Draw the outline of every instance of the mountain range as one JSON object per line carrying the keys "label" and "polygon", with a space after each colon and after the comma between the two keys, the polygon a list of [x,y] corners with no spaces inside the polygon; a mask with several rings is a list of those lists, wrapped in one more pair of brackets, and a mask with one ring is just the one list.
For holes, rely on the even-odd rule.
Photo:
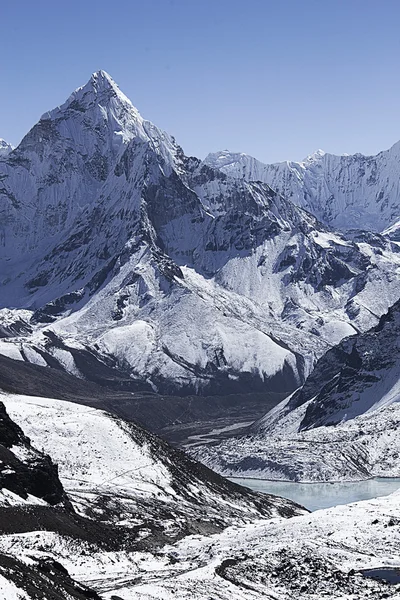
{"label": "mountain range", "polygon": [[307,157],[301,162],[290,161],[267,165],[244,153],[233,153],[226,151],[209,154],[204,161],[207,165],[218,168],[229,176],[248,181],[258,181],[265,182],[286,198],[309,211],[324,223],[338,230],[361,229],[380,232],[391,226],[399,217],[400,191],[399,179],[400,142],[374,156],[365,156],[359,153],[352,155],[335,155],[319,150]]}
{"label": "mountain range", "polygon": [[400,443],[398,434],[400,423],[400,300],[381,318],[379,324],[368,331],[347,338],[330,350],[320,359],[302,387],[273,408],[246,431],[246,435],[226,440],[218,444],[198,446],[192,449],[193,454],[204,463],[226,476],[242,476],[301,481],[339,481],[368,479],[374,477],[400,477],[399,461]]}
{"label": "mountain range", "polygon": [[219,165],[186,156],[173,138],[142,118],[106,72],[98,71],[61,106],[45,114],[17,147],[0,156],[0,246],[1,268],[0,352],[10,357],[61,370],[130,392],[143,391],[182,396],[274,392],[290,393],[304,382],[319,358],[344,337],[376,325],[381,315],[398,299],[399,245],[387,236],[361,231],[338,233],[261,181],[250,181],[224,173]]}

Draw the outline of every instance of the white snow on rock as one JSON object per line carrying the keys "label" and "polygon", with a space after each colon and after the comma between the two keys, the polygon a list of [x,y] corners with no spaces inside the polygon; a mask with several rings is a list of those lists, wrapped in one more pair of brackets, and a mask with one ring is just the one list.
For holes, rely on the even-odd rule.
{"label": "white snow on rock", "polygon": [[25,396],[11,395],[1,395],[0,399],[4,402],[10,417],[20,425],[36,447],[51,453],[52,458],[59,466],[59,475],[65,489],[69,492],[97,491],[105,494],[117,489],[122,492],[138,495],[159,494],[162,488],[165,495],[175,494],[170,485],[170,476],[166,468],[155,459],[146,443],[141,446],[133,440],[128,424],[101,411],[77,404],[56,400]]}
{"label": "white snow on rock", "polygon": [[0,138],[0,161],[3,157],[4,158],[13,150],[13,146],[6,142],[4,139]]}
{"label": "white snow on rock", "polygon": [[261,433],[256,433],[240,438],[226,440],[215,446],[203,446],[190,448],[193,455],[210,467],[225,476],[247,477],[276,480],[310,482],[345,481],[358,481],[376,476],[385,477],[400,477],[399,459],[400,453],[400,405],[396,403],[388,407],[384,407],[357,417],[334,427],[321,427],[298,433],[297,429],[307,405],[290,412],[274,425],[271,420],[268,427]]}
{"label": "white snow on rock", "polygon": [[14,583],[2,575],[0,575],[0,593],[2,598],[9,600],[30,600],[31,596]]}
{"label": "white snow on rock", "polygon": [[210,467],[225,475],[300,481],[332,481],[366,479],[375,476],[399,476],[400,438],[398,434],[400,426],[400,302],[396,302],[382,318],[378,325],[366,332],[347,338],[330,350],[320,359],[302,387],[252,425],[247,436],[225,440],[216,445],[206,445],[191,448],[194,455]]}
{"label": "white snow on rock", "polygon": [[324,222],[339,230],[362,229],[381,231],[398,219],[400,212],[400,188],[399,184],[400,166],[400,141],[389,149],[374,156],[365,156],[361,154],[336,156],[320,150],[309,156],[301,162],[285,162],[267,165],[244,153],[232,153],[226,151],[209,154],[204,161],[207,165],[218,168],[230,176],[250,181],[263,181],[296,204],[308,210]]}

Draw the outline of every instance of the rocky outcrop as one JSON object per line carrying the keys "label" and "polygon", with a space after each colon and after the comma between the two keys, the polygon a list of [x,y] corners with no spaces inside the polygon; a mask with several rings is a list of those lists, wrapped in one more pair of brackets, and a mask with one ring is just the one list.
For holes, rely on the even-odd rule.
{"label": "rocky outcrop", "polygon": [[59,504],[70,505],[58,476],[58,469],[49,456],[40,452],[32,447],[29,440],[18,425],[10,419],[2,402],[0,403],[0,489],[5,488],[24,499],[27,499],[29,495],[42,499],[51,505]]}

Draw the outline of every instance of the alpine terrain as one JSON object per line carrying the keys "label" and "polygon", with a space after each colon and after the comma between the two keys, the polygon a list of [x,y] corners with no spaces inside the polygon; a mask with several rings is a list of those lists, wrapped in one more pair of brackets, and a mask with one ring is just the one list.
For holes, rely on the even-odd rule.
{"label": "alpine terrain", "polygon": [[[84,599],[111,600],[189,598],[219,597],[223,600],[272,597],[287,600],[300,592],[305,600],[316,600],[326,594],[335,599],[398,597],[398,586],[367,577],[368,573],[384,564],[387,577],[394,576],[400,559],[397,510],[399,493],[377,500],[316,512],[311,515],[291,501],[255,493],[228,482],[134,425],[98,410],[48,398],[3,394],[1,412],[2,485],[0,515],[0,591],[6,600],[59,600]],[[42,450],[48,450],[58,463],[58,468]]]}
{"label": "alpine terrain", "polygon": [[237,179],[192,157],[186,157],[173,138],[142,118],[106,72],[98,71],[61,106],[45,114],[15,149],[0,156],[0,207],[1,353],[13,358],[63,370],[74,375],[130,392],[143,391],[182,396],[272,392],[290,393],[305,381],[318,358],[344,337],[370,328],[398,297],[399,244],[379,234],[356,231],[343,235],[333,232],[311,215],[271,189],[267,184]]}
{"label": "alpine terrain", "polygon": [[[398,177],[399,144],[375,157],[334,157],[320,152],[300,163],[266,166],[245,155],[218,154],[202,159],[186,156],[174,138],[143,118],[106,72],[97,71],[60,106],[45,113],[15,149],[0,139],[0,596],[8,600],[216,600],[322,600],[357,600],[400,597],[400,492],[372,500],[310,512],[298,502],[251,490],[225,479],[224,475],[311,482],[354,481],[379,476],[399,476],[400,376],[400,257]],[[171,447],[159,434],[187,450]]]}
{"label": "alpine terrain", "polygon": [[225,441],[218,445],[194,448],[195,455],[224,475],[238,475],[300,481],[334,481],[367,479],[374,476],[400,477],[399,457],[400,447],[399,429],[400,422],[400,300],[380,320],[379,324],[367,332],[347,338],[324,355],[301,388],[282,402],[249,428],[245,437]]}

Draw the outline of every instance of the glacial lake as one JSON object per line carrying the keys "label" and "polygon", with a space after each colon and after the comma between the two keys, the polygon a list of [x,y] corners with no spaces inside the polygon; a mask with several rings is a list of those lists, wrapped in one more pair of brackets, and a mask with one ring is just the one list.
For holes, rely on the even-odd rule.
{"label": "glacial lake", "polygon": [[272,481],[256,479],[242,478],[228,478],[233,482],[260,492],[268,493],[284,497],[292,500],[306,507],[311,511],[317,510],[364,500],[372,499],[376,497],[388,495],[400,488],[400,478],[376,478],[364,481],[356,482],[321,483],[301,483]]}

